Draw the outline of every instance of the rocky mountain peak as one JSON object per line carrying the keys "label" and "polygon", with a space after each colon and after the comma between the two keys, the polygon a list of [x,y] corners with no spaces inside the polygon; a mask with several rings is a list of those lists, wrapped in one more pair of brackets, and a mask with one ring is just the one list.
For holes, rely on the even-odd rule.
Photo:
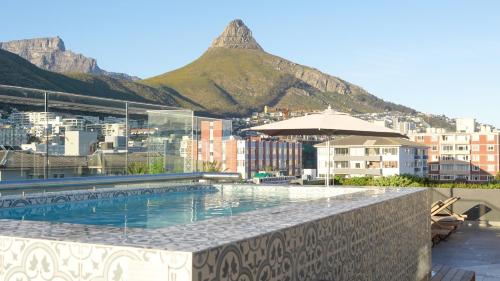
{"label": "rocky mountain peak", "polygon": [[225,29],[220,36],[215,39],[212,43],[211,48],[230,48],[247,49],[251,49],[263,51],[262,47],[258,44],[256,40],[253,38],[251,30],[247,27],[241,19],[235,19],[228,24]]}
{"label": "rocky mountain peak", "polygon": [[114,78],[130,80],[137,80],[140,78],[121,73],[108,72],[100,68],[94,58],[87,57],[81,54],[74,53],[70,50],[66,50],[64,42],[60,37],[56,36],[57,37],[37,38],[33,39],[17,40],[6,42],[0,42],[0,48],[10,52],[16,54],[29,61],[33,64],[43,69],[56,72],[65,73],[86,73],[100,75],[106,75]]}

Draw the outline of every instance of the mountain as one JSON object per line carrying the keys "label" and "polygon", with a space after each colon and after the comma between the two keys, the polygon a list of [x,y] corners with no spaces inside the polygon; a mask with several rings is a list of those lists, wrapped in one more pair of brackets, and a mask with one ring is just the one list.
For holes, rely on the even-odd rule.
{"label": "mountain", "polygon": [[100,76],[89,74],[71,74],[65,75],[45,70],[38,67],[17,55],[0,49],[0,84],[42,89],[67,92],[92,96],[104,97],[125,100],[161,103],[161,104],[178,106],[177,98],[166,90],[161,90],[142,84],[127,80],[113,78],[106,76]]}
{"label": "mountain", "polygon": [[196,101],[198,105],[194,108],[221,115],[227,114],[231,115],[244,116],[255,110],[261,110],[265,105],[289,108],[293,110],[302,109],[308,110],[323,109],[330,104],[338,110],[354,113],[396,111],[412,113],[417,111],[404,106],[385,101],[369,93],[360,87],[310,67],[304,66],[265,52],[252,35],[251,30],[240,20],[232,20],[220,36],[215,39],[207,51],[200,57],[191,63],[179,69],[141,81],[142,83],[160,88],[172,89],[189,100]]}
{"label": "mountain", "polygon": [[82,54],[78,54],[66,49],[63,40],[58,37],[52,37],[50,38],[42,38],[22,40],[18,40],[6,42],[0,42],[0,48],[18,55],[29,61],[39,67],[46,70],[62,73],[83,73],[109,76],[114,78],[135,81],[140,78],[121,73],[110,72],[100,69],[95,59],[83,56]]}

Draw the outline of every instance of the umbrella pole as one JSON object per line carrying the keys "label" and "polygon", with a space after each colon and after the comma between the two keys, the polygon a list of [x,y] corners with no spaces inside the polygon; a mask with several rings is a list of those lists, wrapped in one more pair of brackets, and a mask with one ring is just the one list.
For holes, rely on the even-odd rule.
{"label": "umbrella pole", "polygon": [[330,183],[330,169],[331,171],[330,163],[330,138],[328,135],[327,140],[327,165],[326,182],[326,187],[329,187]]}

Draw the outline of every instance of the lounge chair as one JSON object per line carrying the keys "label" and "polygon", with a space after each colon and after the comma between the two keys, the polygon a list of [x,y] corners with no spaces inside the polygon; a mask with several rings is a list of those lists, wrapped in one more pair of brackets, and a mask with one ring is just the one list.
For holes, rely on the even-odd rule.
{"label": "lounge chair", "polygon": [[433,245],[434,245],[447,238],[453,231],[457,229],[460,224],[465,220],[466,216],[455,213],[449,208],[461,198],[459,197],[452,197],[442,201],[440,200],[432,204],[431,209],[431,232]]}

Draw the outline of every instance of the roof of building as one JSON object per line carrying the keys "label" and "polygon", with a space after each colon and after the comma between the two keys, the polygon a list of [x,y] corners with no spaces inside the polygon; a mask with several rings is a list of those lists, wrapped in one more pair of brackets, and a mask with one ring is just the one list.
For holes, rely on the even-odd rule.
{"label": "roof of building", "polygon": [[[426,145],[419,143],[414,142],[403,138],[385,137],[377,137],[355,136],[350,136],[332,140],[330,143],[331,146],[400,146],[423,147],[427,147]],[[319,144],[315,145],[315,147],[326,147],[327,143],[324,142]]]}
{"label": "roof of building", "polygon": [[[0,151],[0,168],[4,169],[35,168],[43,168],[45,164],[45,156],[44,154],[28,152],[24,151]],[[72,168],[76,167],[87,166],[87,156],[73,156],[53,155],[49,155],[49,167],[56,168]]]}

